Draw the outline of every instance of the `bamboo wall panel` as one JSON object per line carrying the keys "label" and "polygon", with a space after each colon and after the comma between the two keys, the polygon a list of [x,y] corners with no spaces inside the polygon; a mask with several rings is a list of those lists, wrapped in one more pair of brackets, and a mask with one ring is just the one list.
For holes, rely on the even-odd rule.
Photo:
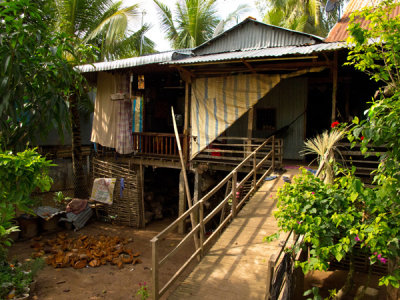
{"label": "bamboo wall panel", "polygon": [[[129,165],[128,163],[114,162],[93,158],[93,178],[115,178],[117,179],[113,196],[113,203],[111,206],[105,205],[105,209],[108,214],[112,216],[116,216],[115,221],[120,224],[139,228],[141,224],[141,219],[143,207],[142,208],[141,201],[142,197],[141,192],[142,191],[141,184],[139,166],[137,165]],[[124,188],[122,192],[122,198],[120,194],[121,178],[124,178]]]}

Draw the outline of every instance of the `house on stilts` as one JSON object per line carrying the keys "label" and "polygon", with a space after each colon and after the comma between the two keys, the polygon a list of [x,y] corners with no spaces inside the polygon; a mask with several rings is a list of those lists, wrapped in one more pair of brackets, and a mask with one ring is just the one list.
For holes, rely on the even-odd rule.
{"label": "house on stilts", "polygon": [[[320,37],[261,23],[251,18],[247,19],[196,48],[170,51],[115,61],[84,65],[77,67],[97,88],[91,140],[95,145],[96,155],[93,161],[93,177],[117,177],[117,183],[113,205],[107,208],[108,213],[117,215],[120,222],[131,226],[144,227],[146,220],[146,210],[151,210],[155,217],[163,215],[165,210],[172,210],[172,214],[182,215],[186,209],[183,172],[188,172],[194,201],[206,193],[212,184],[218,183],[219,175],[231,171],[255,149],[269,138],[266,149],[274,149],[274,155],[264,160],[276,168],[282,165],[282,160],[304,160],[299,154],[304,140],[330,127],[332,120],[347,121],[356,115],[361,115],[368,105],[359,99],[369,100],[377,87],[366,76],[344,65],[348,51],[346,44],[340,41],[326,42]],[[171,105],[174,109],[185,162],[185,171],[181,166],[172,124]],[[262,157],[246,162],[244,169],[262,160]],[[122,188],[119,178],[124,178]],[[179,231],[185,231],[183,224]]]}

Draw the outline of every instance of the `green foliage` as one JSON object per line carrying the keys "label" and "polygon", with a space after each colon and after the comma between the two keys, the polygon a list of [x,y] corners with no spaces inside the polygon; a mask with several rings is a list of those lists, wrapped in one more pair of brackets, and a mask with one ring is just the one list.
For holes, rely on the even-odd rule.
{"label": "green foliage", "polygon": [[[44,137],[53,128],[57,128],[61,137],[64,130],[70,128],[70,120],[68,116],[68,103],[64,101],[72,92],[81,88],[82,76],[75,72],[72,65],[63,57],[67,52],[71,56],[75,55],[75,48],[70,39],[64,34],[55,34],[48,25],[53,12],[47,0],[34,1],[26,0],[9,1],[0,1],[0,150],[8,149],[21,150],[25,148],[27,142],[33,142],[40,137]],[[85,48],[79,46],[77,52],[88,52]]]}
{"label": "green foliage", "polygon": [[[91,45],[96,47],[98,58],[90,57],[85,58],[91,62],[97,61],[112,60],[140,55],[141,54],[154,52],[154,43],[148,38],[145,35],[150,28],[148,24],[144,24],[136,31],[132,29],[134,25],[141,24],[144,12],[141,12],[138,3],[127,7],[122,7],[122,1],[102,0],[84,0],[80,1],[72,0],[54,1],[56,10],[55,19],[55,29],[59,32],[65,33],[72,37],[77,47],[80,45]],[[83,55],[79,57],[83,59]]]}
{"label": "green foliage", "polygon": [[[400,16],[392,17],[390,16],[397,4],[391,0],[386,0],[381,2],[378,6],[368,8],[352,15],[348,30],[350,34],[348,41],[352,45],[352,49],[349,53],[348,60],[348,64],[353,66],[357,69],[370,75],[371,79],[384,82],[391,90],[397,90],[400,82],[399,66],[400,56],[400,44],[399,40],[400,20]],[[368,20],[367,25],[361,27],[359,19]]]}
{"label": "green foliage", "polygon": [[234,19],[242,13],[247,11],[248,7],[244,5],[240,6],[228,16],[225,20],[221,20],[217,15],[217,12],[215,6],[217,0],[194,0],[176,1],[175,6],[174,17],[169,7],[158,0],[153,0],[158,9],[162,27],[167,39],[171,42],[171,46],[175,49],[192,48],[200,45],[214,36],[222,32],[227,23]]}
{"label": "green foliage", "polygon": [[136,294],[136,295],[140,297],[141,300],[145,300],[149,298],[149,293],[148,288],[146,282],[143,282],[143,284],[141,283],[139,283],[139,288]]}
{"label": "green foliage", "polygon": [[362,235],[360,225],[363,221],[364,214],[366,214],[370,203],[375,202],[376,194],[371,190],[365,189],[360,181],[350,174],[337,178],[333,184],[326,184],[306,170],[302,170],[302,174],[294,178],[293,183],[284,185],[278,192],[278,209],[275,215],[278,220],[279,227],[285,231],[293,230],[297,234],[303,234],[305,243],[309,244],[311,248],[311,258],[307,261],[300,264],[305,273],[311,270],[328,270],[330,259],[335,258],[339,261],[343,259],[347,253],[350,253],[357,242],[357,238]]}
{"label": "green foliage", "polygon": [[162,20],[162,26],[166,35],[167,39],[171,41],[172,47],[175,49],[196,47],[212,37],[213,32],[220,20],[216,15],[216,11],[215,6],[216,0],[186,0],[182,2],[176,2],[176,6],[175,11],[176,15],[174,19],[171,10],[164,4],[161,1],[153,0],[159,9],[159,14]]}
{"label": "green foliage", "polygon": [[[350,36],[349,41],[353,47],[349,54],[348,64],[369,75],[371,79],[380,82],[386,85],[380,91],[376,98],[372,100],[371,106],[366,112],[367,120],[360,121],[357,119],[353,121],[353,128],[349,133],[348,138],[352,143],[361,142],[361,149],[364,154],[375,146],[386,146],[387,152],[379,154],[379,166],[374,178],[375,182],[378,186],[379,204],[373,212],[374,220],[367,227],[366,239],[374,243],[381,244],[382,252],[386,252],[386,256],[395,261],[400,254],[399,240],[400,212],[400,200],[398,196],[400,191],[400,134],[398,128],[400,128],[400,77],[399,72],[400,52],[400,17],[390,17],[397,3],[391,0],[386,0],[381,2],[379,6],[367,9],[353,16],[352,23],[349,27]],[[395,269],[389,270],[391,274],[381,279],[380,283],[399,287],[400,273],[399,265],[395,265]],[[357,20],[363,18],[369,21],[367,27],[361,27]],[[380,258],[375,255],[372,262]],[[382,240],[386,241],[386,245],[382,245]]]}
{"label": "green foliage", "polygon": [[30,260],[22,264],[17,261],[8,264],[5,258],[5,253],[0,255],[0,280],[1,284],[0,295],[0,299],[9,299],[9,295],[14,295],[16,298],[28,293],[27,289],[32,281],[38,270],[42,269],[44,267],[44,263],[43,259]]}
{"label": "green foliage", "polygon": [[[318,179],[304,171],[291,185],[286,184],[279,192],[279,208],[276,214],[280,227],[286,231],[293,230],[298,234],[304,234],[306,243],[310,246],[310,259],[300,264],[304,271],[319,269],[324,270],[329,267],[329,262],[333,257],[340,261],[347,255],[351,257],[356,243],[360,244],[362,250],[369,256],[371,264],[385,264],[390,260],[396,262],[400,254],[399,238],[400,234],[400,171],[400,108],[399,70],[400,54],[400,17],[393,18],[389,17],[396,3],[391,0],[385,0],[378,6],[364,11],[353,16],[349,29],[351,36],[349,40],[352,44],[347,64],[370,75],[371,79],[386,84],[385,88],[381,90],[377,98],[372,100],[371,107],[366,111],[367,121],[354,118],[352,128],[347,128],[349,141],[353,144],[361,143],[361,150],[363,154],[375,146],[385,146],[388,150],[384,153],[378,153],[380,163],[374,178],[377,188],[367,188],[351,173],[336,173],[337,177],[332,184],[324,184]],[[395,267],[388,270],[389,274],[380,279],[380,283],[398,288],[400,279],[400,267],[394,263]],[[370,22],[367,28],[362,28],[358,22],[359,18],[364,18]]]}
{"label": "green foliage", "polygon": [[[337,11],[327,14],[324,11],[327,0],[308,0],[304,1],[292,0],[274,0],[270,1],[262,0],[257,0],[255,4],[263,17],[263,21],[270,24],[290,29],[318,35],[324,37],[328,34],[330,29],[336,24],[338,17],[338,13]],[[345,3],[341,2],[339,5],[343,8]]]}
{"label": "green foliage", "polygon": [[0,182],[0,242],[8,246],[10,242],[6,239],[8,234],[17,228],[13,225],[12,221],[15,216],[15,207],[24,212],[31,212],[31,208],[35,205],[36,200],[30,196],[35,189],[43,191],[49,191],[53,180],[48,176],[48,170],[54,164],[42,157],[34,150],[26,150],[14,156],[11,152],[0,152]]}

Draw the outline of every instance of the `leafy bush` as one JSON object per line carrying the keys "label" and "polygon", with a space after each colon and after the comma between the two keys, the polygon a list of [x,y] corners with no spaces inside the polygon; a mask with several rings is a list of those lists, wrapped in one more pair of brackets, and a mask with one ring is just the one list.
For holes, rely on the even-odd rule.
{"label": "leafy bush", "polygon": [[[285,231],[293,231],[297,234],[304,234],[304,240],[311,248],[309,260],[300,264],[304,272],[312,270],[328,270],[329,262],[335,257],[339,262],[348,254],[352,252],[355,245],[366,237],[365,231],[370,220],[368,216],[375,210],[377,196],[374,190],[365,188],[360,180],[349,173],[335,179],[333,184],[326,184],[309,172],[303,169],[301,174],[295,177],[292,184],[286,184],[278,191],[278,209],[275,214],[280,228]],[[366,246],[370,242],[368,238],[362,246]]]}
{"label": "leafy bush", "polygon": [[42,157],[34,150],[26,150],[15,155],[10,152],[0,152],[0,242],[0,248],[2,243],[9,246],[11,241],[7,240],[7,235],[12,231],[18,229],[13,225],[12,221],[15,216],[15,207],[24,212],[32,212],[32,207],[36,204],[36,200],[30,196],[35,189],[43,191],[49,190],[53,181],[48,175],[48,170],[54,164]]}
{"label": "leafy bush", "polygon": [[6,263],[5,251],[0,250],[0,299],[9,299],[9,297],[13,296],[17,297],[25,294],[28,292],[28,288],[38,270],[40,270],[44,265],[43,259],[30,260],[22,264],[17,261],[10,263]]}

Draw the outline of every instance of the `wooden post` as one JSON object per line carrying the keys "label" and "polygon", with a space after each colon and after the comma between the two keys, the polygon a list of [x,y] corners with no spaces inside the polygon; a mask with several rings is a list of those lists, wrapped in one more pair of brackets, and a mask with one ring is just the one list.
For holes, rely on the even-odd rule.
{"label": "wooden post", "polygon": [[[179,178],[179,216],[180,216],[184,213],[186,209],[185,200],[185,194],[184,177],[183,172],[185,172],[185,170],[181,170]],[[178,229],[178,233],[180,234],[184,234],[186,230],[184,221],[183,221],[179,224]]]}
{"label": "wooden post", "polygon": [[145,228],[145,213],[144,196],[144,170],[142,162],[140,162],[140,169],[139,167],[141,186],[141,199],[142,213],[141,220],[142,218],[141,227],[144,228]]}
{"label": "wooden post", "polygon": [[272,171],[274,171],[275,167],[275,136],[272,136]]}
{"label": "wooden post", "polygon": [[236,188],[237,184],[237,172],[235,169],[232,174],[232,217],[233,219],[236,215],[237,211],[237,194],[236,196],[237,190]]}
{"label": "wooden post", "polygon": [[186,81],[185,88],[185,104],[184,121],[184,134],[188,134],[189,116],[189,100],[190,92],[189,94],[190,84],[187,82]]}
{"label": "wooden post", "polygon": [[158,242],[157,238],[154,238],[150,241],[152,245],[152,292],[153,298],[154,300],[158,300],[159,298],[159,291],[158,272],[158,257],[157,246]]}
{"label": "wooden post", "polygon": [[201,257],[204,257],[204,235],[205,231],[204,222],[204,207],[203,200],[200,204],[199,213],[200,233],[200,243],[201,253]]}
{"label": "wooden post", "polygon": [[253,188],[256,188],[257,182],[257,172],[256,168],[257,166],[257,162],[256,157],[257,159],[257,153],[254,153],[253,162]]}
{"label": "wooden post", "polygon": [[[199,200],[201,197],[201,184],[200,175],[197,167],[194,172],[195,173],[194,182],[194,189],[193,200],[193,204],[196,204]],[[195,212],[195,219],[196,225],[198,222],[198,214],[199,213]]]}
{"label": "wooden post", "polygon": [[332,89],[333,87],[332,94],[332,109],[331,120],[332,122],[336,121],[336,111],[337,93],[338,73],[338,54],[336,50],[334,53],[334,59],[332,69],[332,74],[333,84]]}
{"label": "wooden post", "polygon": [[189,115],[190,91],[190,85],[186,80],[185,89],[185,103],[184,122],[184,126],[183,135],[184,133],[183,144],[184,142],[183,149],[184,161],[187,162],[189,158],[189,142],[188,138],[189,134]]}
{"label": "wooden post", "polygon": [[[192,206],[191,197],[190,193],[189,186],[186,174],[186,166],[183,157],[182,150],[179,138],[178,130],[177,129],[174,111],[173,107],[171,105],[171,111],[174,129],[178,150],[179,155],[181,164],[181,168],[183,173],[183,177],[185,186],[186,194],[188,206],[189,210]],[[195,228],[196,224],[194,215],[193,211],[190,213],[190,217],[192,229]],[[194,234],[194,238],[195,248],[199,250],[199,243],[198,236]]]}
{"label": "wooden post", "polygon": [[248,124],[247,137],[248,139],[247,143],[249,146],[248,145],[245,155],[244,153],[244,157],[247,157],[252,151],[252,149],[250,145],[252,144],[252,136],[254,124],[254,109],[255,108],[251,107],[248,112]]}
{"label": "wooden post", "polygon": [[268,300],[272,299],[271,298],[271,291],[273,278],[274,274],[275,262],[276,257],[274,253],[270,258],[268,264],[267,276],[266,281],[266,295],[265,299]]}

